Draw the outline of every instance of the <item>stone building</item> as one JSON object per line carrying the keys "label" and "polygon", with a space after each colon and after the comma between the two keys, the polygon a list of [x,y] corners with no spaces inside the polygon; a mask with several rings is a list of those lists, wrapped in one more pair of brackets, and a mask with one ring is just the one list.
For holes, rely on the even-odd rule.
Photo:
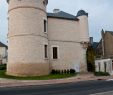
{"label": "stone building", "polygon": [[98,57],[103,58],[113,58],[113,31],[104,31],[103,28],[101,32],[102,36],[102,37],[100,41],[97,46],[96,51],[98,52],[96,52]]}
{"label": "stone building", "polygon": [[86,52],[88,41],[89,43],[88,22],[88,13],[87,13],[83,10],[78,11],[77,15],[75,16],[59,10],[60,9],[56,9],[51,13],[47,13],[46,9],[47,3],[48,5],[48,0],[7,0],[9,4],[9,8],[8,12],[9,16],[9,31],[8,35],[9,43],[8,42],[9,47],[8,51],[9,55],[8,57],[7,74],[17,76],[35,76],[46,75],[50,73],[52,69],[58,70],[73,69],[74,69],[79,72],[87,72],[86,56]]}
{"label": "stone building", "polygon": [[6,64],[7,62],[7,55],[8,57],[7,50],[8,49],[7,45],[6,45],[1,42],[0,43],[0,64]]}
{"label": "stone building", "polygon": [[[113,75],[113,60],[111,59],[99,59],[95,60],[95,71],[98,72],[102,72],[106,74],[109,75]],[[108,73],[109,74],[107,74],[107,73]]]}
{"label": "stone building", "polygon": [[105,31],[102,29],[101,33],[102,37],[96,48],[96,52],[97,58],[95,61],[95,68],[96,72],[107,72],[111,75],[113,75],[113,31]]}

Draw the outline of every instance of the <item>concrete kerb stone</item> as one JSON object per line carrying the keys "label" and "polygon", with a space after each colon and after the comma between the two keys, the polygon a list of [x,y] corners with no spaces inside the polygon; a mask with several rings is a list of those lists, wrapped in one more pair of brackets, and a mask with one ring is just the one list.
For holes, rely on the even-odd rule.
{"label": "concrete kerb stone", "polygon": [[69,78],[59,79],[44,80],[18,80],[8,79],[0,78],[0,87],[8,87],[23,86],[28,86],[43,85],[53,84],[68,83],[77,82],[86,81],[93,80],[91,81],[96,80],[103,80],[112,79],[113,77],[113,76],[102,77],[98,77],[91,75],[77,75],[79,76]]}

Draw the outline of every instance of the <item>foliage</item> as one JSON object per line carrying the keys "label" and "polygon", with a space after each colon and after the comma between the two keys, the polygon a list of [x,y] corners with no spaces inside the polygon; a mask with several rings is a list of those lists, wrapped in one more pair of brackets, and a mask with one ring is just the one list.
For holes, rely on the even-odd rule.
{"label": "foliage", "polygon": [[6,64],[0,64],[0,70],[6,70]]}
{"label": "foliage", "polygon": [[64,69],[66,70],[53,70],[52,69],[51,74],[76,74],[76,71],[73,69],[66,69],[68,70]]}
{"label": "foliage", "polygon": [[86,55],[87,59],[87,65],[88,71],[94,72],[95,70],[95,61],[94,63],[95,59],[95,52],[92,46],[89,46],[87,49]]}
{"label": "foliage", "polygon": [[64,74],[68,73],[67,72],[67,70],[64,70]]}
{"label": "foliage", "polygon": [[76,72],[74,69],[70,69],[70,73],[73,74],[77,73]]}
{"label": "foliage", "polygon": [[53,70],[52,69],[51,74],[56,74],[56,72],[57,71]]}
{"label": "foliage", "polygon": [[71,73],[70,72],[69,68],[67,71],[67,74]]}
{"label": "foliage", "polygon": [[107,72],[95,72],[95,74],[94,72],[95,76],[109,76],[111,75]]}

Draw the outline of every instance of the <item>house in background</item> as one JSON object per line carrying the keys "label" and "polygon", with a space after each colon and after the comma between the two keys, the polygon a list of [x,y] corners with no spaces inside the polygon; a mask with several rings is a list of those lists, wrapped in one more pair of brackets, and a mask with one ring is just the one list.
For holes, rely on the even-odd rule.
{"label": "house in background", "polygon": [[95,42],[93,41],[93,37],[90,37],[89,46],[93,46],[92,47],[95,51],[99,42]]}
{"label": "house in background", "polygon": [[98,58],[113,58],[113,31],[104,31],[103,28],[101,32],[102,36],[102,37],[98,45],[97,46],[96,51]]}
{"label": "house in background", "polygon": [[7,49],[8,49],[7,45],[3,44],[4,43],[0,42],[0,64],[6,64],[7,62],[7,55],[8,57]]}
{"label": "house in background", "polygon": [[102,37],[96,48],[96,52],[97,58],[95,61],[95,71],[98,72],[102,72],[106,73],[106,72],[110,74],[111,75],[113,75],[113,31],[105,31],[102,29],[101,33]]}

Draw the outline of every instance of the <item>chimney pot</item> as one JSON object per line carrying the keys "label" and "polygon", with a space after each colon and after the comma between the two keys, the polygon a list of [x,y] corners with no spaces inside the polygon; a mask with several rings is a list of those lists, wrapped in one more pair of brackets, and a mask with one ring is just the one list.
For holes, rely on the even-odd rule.
{"label": "chimney pot", "polygon": [[54,8],[53,13],[57,13],[60,12],[60,9],[55,9]]}

